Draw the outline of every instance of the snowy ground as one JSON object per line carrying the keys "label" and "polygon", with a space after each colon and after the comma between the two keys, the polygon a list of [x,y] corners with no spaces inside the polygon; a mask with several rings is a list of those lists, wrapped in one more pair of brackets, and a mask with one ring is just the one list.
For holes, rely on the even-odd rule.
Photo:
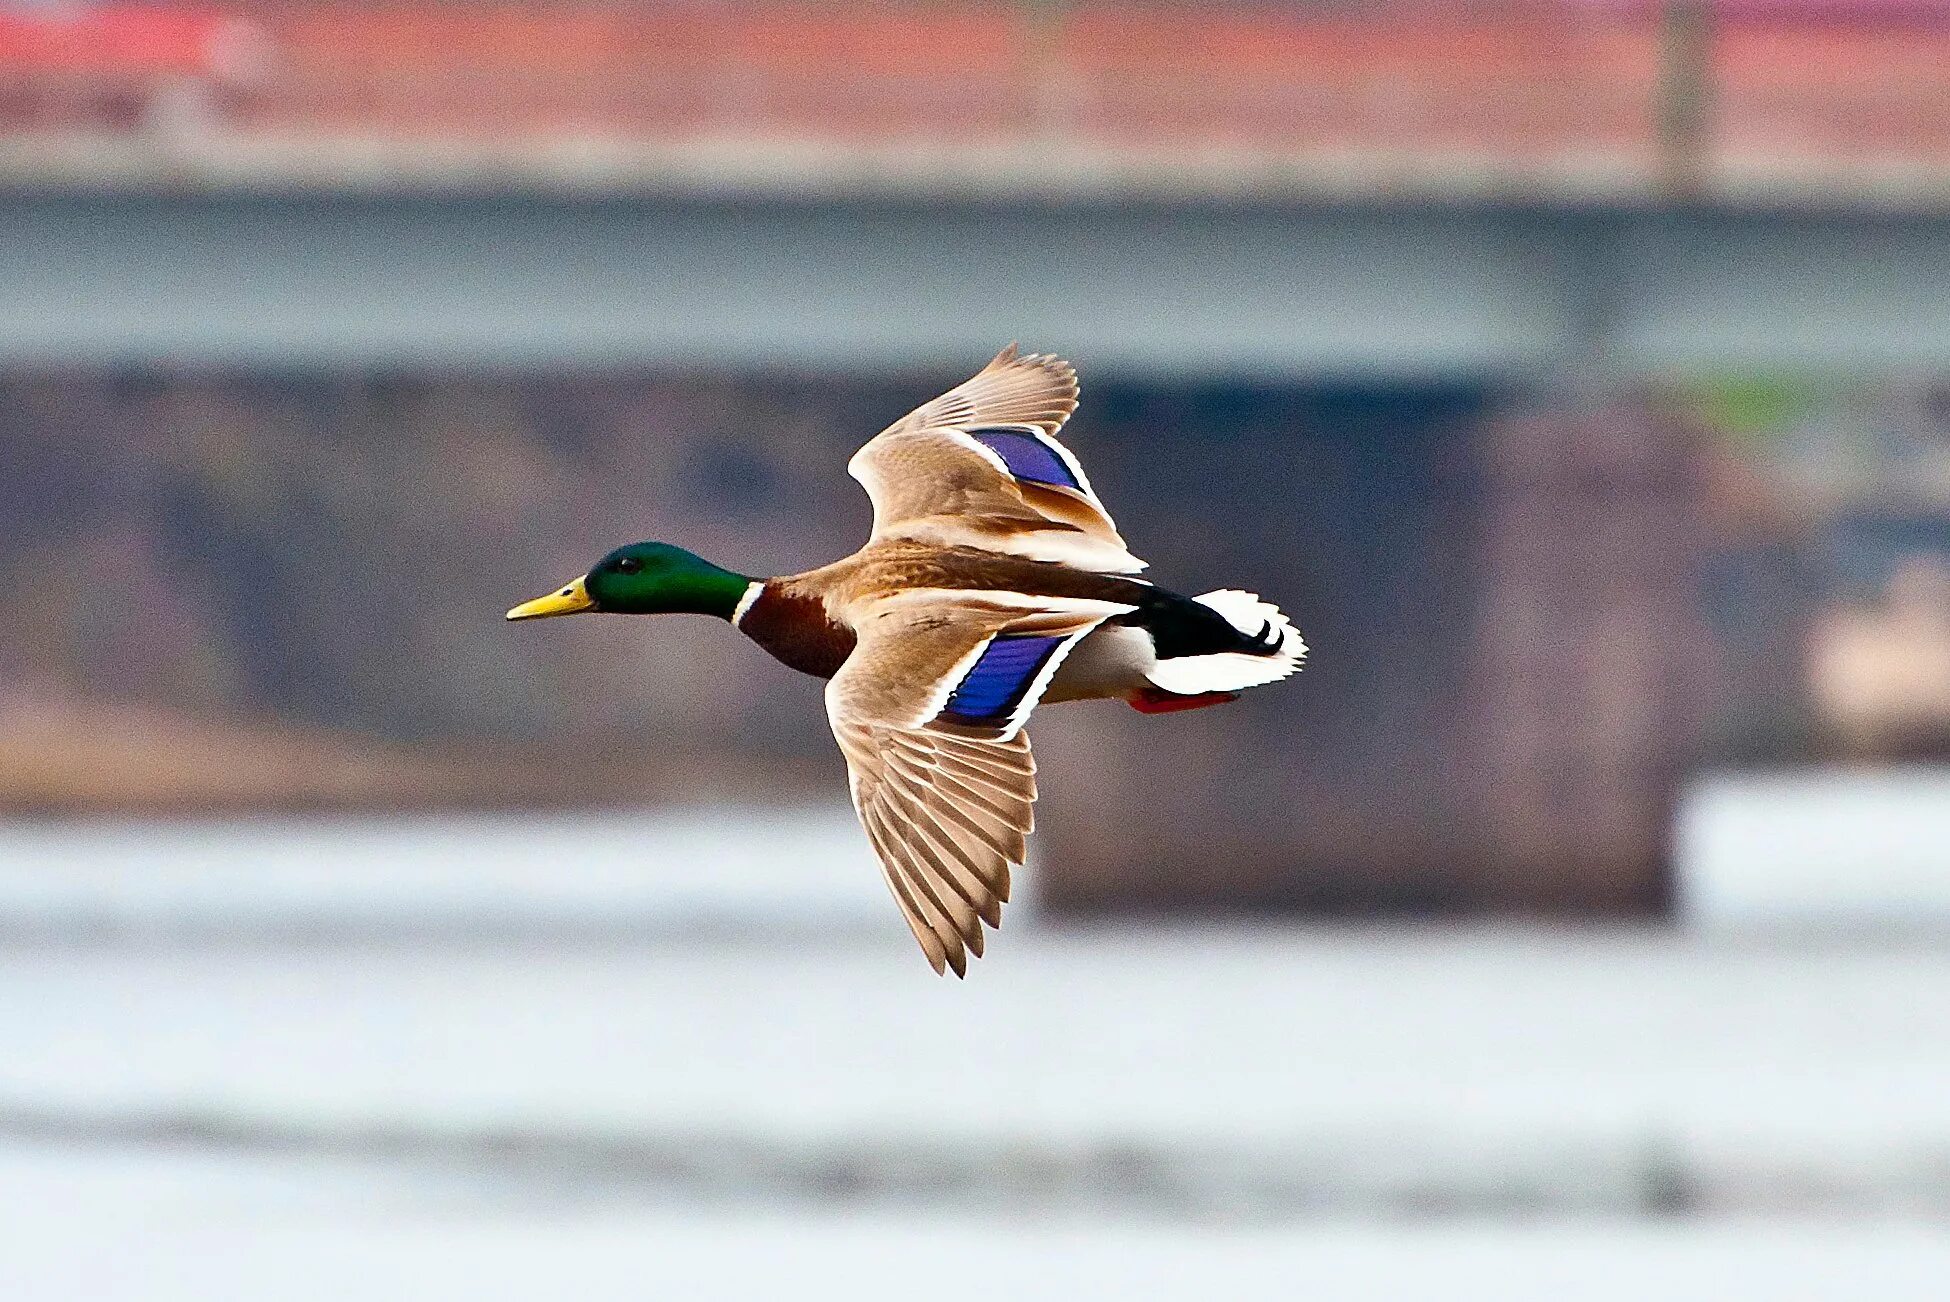
{"label": "snowy ground", "polygon": [[[728,893],[696,887],[684,836],[711,837],[715,824],[679,825],[647,871],[677,884],[667,896],[641,890],[624,865],[635,833],[604,831],[594,879],[567,862],[511,852],[505,826],[471,848],[422,828],[239,833],[243,841],[129,867],[166,838],[110,853],[117,829],[50,875],[46,856],[15,854],[0,879],[0,1265],[0,1297],[117,1299],[607,1297],[864,1299],[983,1289],[998,1297],[1643,1298],[1937,1298],[1950,1271],[1950,945],[1700,936],[1665,930],[1191,928],[1054,930],[1024,910],[962,984],[929,973],[839,822],[770,828],[751,853],[712,849]],[[780,835],[806,863],[793,908],[766,887]],[[274,843],[271,872],[251,877],[252,855]]]}

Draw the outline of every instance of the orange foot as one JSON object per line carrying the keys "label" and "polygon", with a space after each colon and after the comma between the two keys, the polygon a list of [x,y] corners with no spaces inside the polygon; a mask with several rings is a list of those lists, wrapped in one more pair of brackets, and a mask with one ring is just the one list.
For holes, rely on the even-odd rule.
{"label": "orange foot", "polygon": [[1147,687],[1125,698],[1134,709],[1147,714],[1159,714],[1203,708],[1236,700],[1240,692],[1210,692],[1193,695],[1176,694],[1154,687]]}

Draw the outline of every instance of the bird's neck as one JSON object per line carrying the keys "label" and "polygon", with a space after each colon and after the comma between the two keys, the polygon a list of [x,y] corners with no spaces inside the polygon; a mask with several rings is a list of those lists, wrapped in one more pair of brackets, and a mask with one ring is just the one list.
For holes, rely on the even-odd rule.
{"label": "bird's neck", "polygon": [[854,648],[853,631],[835,622],[820,598],[785,580],[754,582],[748,599],[742,602],[732,621],[741,631],[777,659],[791,668],[822,678],[832,678]]}
{"label": "bird's neck", "polygon": [[736,622],[736,616],[754,584],[763,582],[707,563],[700,563],[680,574],[664,581],[657,596],[656,613],[686,613],[708,615]]}

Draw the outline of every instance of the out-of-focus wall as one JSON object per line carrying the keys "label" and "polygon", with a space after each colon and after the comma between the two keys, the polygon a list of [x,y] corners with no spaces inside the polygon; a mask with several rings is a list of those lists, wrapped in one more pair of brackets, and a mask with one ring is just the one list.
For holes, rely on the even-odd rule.
{"label": "out-of-focus wall", "polygon": [[[1889,386],[1794,398],[1738,427],[1728,392],[1706,384],[1617,392],[1601,402],[1485,384],[1092,382],[1069,435],[1159,581],[1189,591],[1233,584],[1262,592],[1292,611],[1315,649],[1303,676],[1221,710],[1157,721],[1108,705],[1048,710],[1034,730],[1051,777],[1042,823],[1046,894],[1067,908],[1267,905],[1321,908],[1642,910],[1663,907],[1672,812],[1686,775],[1704,761],[1940,755],[1950,727],[1932,680],[1882,671],[1945,653],[1940,574],[1950,559],[1950,497],[1931,468],[1950,432],[1932,388],[1907,401]],[[14,373],[0,380],[0,419],[12,458],[0,542],[11,710],[0,738],[0,798],[34,809],[597,804],[840,788],[815,687],[697,620],[605,620],[508,628],[498,612],[627,539],[662,536],[751,573],[792,572],[843,554],[866,533],[866,500],[840,469],[863,436],[954,379],[667,373],[260,375],[155,371]],[[1808,502],[1782,447],[1833,444],[1854,428],[1884,431],[1882,457],[1908,469]]]}
{"label": "out-of-focus wall", "polygon": [[841,470],[853,446],[1013,338],[1075,359],[1086,395],[1072,436],[1131,538],[1175,587],[1252,586],[1293,610],[1316,650],[1304,676],[1227,709],[1159,722],[1111,706],[1049,712],[1036,733],[1052,778],[1042,823],[1051,899],[1075,909],[1199,905],[1640,911],[1663,907],[1674,801],[1699,764],[1941,758],[1950,721],[1938,668],[1950,653],[1950,497],[1942,360],[1950,351],[1946,24],[1926,7],[1564,4],[1193,10],[1176,6],[89,6],[0,16],[0,804],[32,810],[599,804],[841,790],[816,692],[696,621],[504,628],[497,614],[626,538],[667,536],[742,569],[788,572],[854,547],[868,512]]}
{"label": "out-of-focus wall", "polygon": [[[626,539],[663,536],[755,573],[804,569],[851,549],[866,532],[865,498],[841,470],[854,444],[954,376],[865,383],[841,378],[587,374],[572,378],[345,375],[266,377],[127,372],[14,376],[0,391],[20,474],[5,519],[11,677],[84,698],[142,701],[193,714],[265,717],[408,743],[488,742],[465,798],[484,803],[532,798],[528,774],[496,756],[538,742],[596,803],[693,796],[710,776],[756,762],[813,773],[835,766],[814,686],[688,619],[505,627],[498,612]],[[1073,905],[1178,901],[1442,902],[1469,809],[1453,775],[1472,631],[1469,531],[1470,442],[1489,400],[1481,387],[1087,383],[1088,401],[1070,433],[1137,546],[1158,559],[1157,580],[1187,590],[1243,585],[1283,602],[1319,649],[1301,681],[1211,714],[1158,722],[1109,705],[1053,712],[1037,727],[1054,778],[1044,820],[1050,894]],[[130,803],[126,789],[78,778],[70,792],[34,791],[41,805]],[[214,797],[189,773],[166,807]],[[645,757],[638,771],[616,774],[616,752]]]}

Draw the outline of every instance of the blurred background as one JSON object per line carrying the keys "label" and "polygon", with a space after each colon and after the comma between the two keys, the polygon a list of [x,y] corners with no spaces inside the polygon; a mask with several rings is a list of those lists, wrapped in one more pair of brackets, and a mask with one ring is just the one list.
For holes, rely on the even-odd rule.
{"label": "blurred background", "polygon": [[[1950,1274],[1950,53],[1950,6],[1930,0],[1548,0],[1503,4],[1095,0],[13,3],[0,6],[0,1047],[0,1287],[17,1297],[904,1297],[933,1280],[1010,1297],[1933,1298]],[[853,822],[817,688],[702,620],[503,624],[500,614],[624,541],[662,537],[752,574],[810,569],[859,545],[870,511],[843,466],[856,445],[1014,340],[1075,360],[1085,396],[1066,436],[1160,583],[1255,588],[1291,611],[1314,650],[1304,675],[1225,709],[1155,720],[1105,704],[1037,717],[1045,793],[1027,889],[965,985],[926,972]]]}

